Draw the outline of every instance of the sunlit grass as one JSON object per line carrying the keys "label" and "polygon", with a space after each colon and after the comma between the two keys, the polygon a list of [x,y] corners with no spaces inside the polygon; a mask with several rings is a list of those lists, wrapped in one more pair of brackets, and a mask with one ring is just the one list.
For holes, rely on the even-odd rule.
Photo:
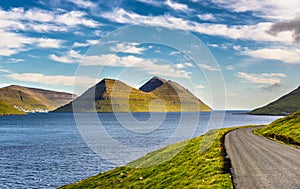
{"label": "sunlit grass", "polygon": [[12,106],[5,102],[0,100],[0,115],[10,115],[21,114],[25,114],[25,112],[20,111]]}
{"label": "sunlit grass", "polygon": [[293,114],[277,120],[261,129],[256,130],[255,133],[276,140],[289,144],[295,145],[299,147],[300,145],[300,110]]}
{"label": "sunlit grass", "polygon": [[[229,171],[229,163],[225,158],[225,149],[223,143],[224,135],[234,128],[230,129],[222,129],[219,131],[210,131],[205,136],[206,139],[213,139],[217,136],[208,150],[203,153],[200,153],[200,146],[204,137],[200,136],[190,140],[177,143],[155,151],[148,154],[143,157],[132,162],[125,166],[108,171],[67,186],[61,188],[233,188],[231,177]],[[161,161],[163,163],[156,164]]]}

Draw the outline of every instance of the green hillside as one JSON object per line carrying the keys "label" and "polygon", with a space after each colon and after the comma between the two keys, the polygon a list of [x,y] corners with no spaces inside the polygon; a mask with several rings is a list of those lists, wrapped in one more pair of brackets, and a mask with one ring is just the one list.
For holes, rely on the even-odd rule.
{"label": "green hillside", "polygon": [[25,112],[20,111],[9,104],[5,102],[0,100],[0,116],[5,115],[12,115],[25,114]]}
{"label": "green hillside", "polygon": [[156,96],[138,90],[131,87],[120,81],[111,79],[104,79],[93,87],[89,89],[82,95],[76,99],[72,102],[62,107],[58,108],[55,112],[73,112],[72,105],[75,107],[74,112],[93,112],[95,111],[100,112],[145,112],[149,111],[149,105],[151,110],[156,111],[164,111],[164,106],[160,102]]}
{"label": "green hillside", "polygon": [[250,112],[250,114],[259,115],[284,115],[292,113],[300,109],[300,87],[298,87],[298,88],[288,94],[287,94],[275,101],[265,106],[254,110]]}
{"label": "green hillside", "polygon": [[[224,159],[225,153],[223,143],[223,136],[232,129],[222,129],[219,131],[210,131],[204,136],[213,138],[217,132],[219,132],[218,137],[214,141],[210,148],[202,154],[199,152],[201,143],[204,137],[202,136],[186,141],[180,142],[152,152],[141,158],[128,164],[128,166],[121,167],[105,172],[70,185],[65,186],[61,188],[109,188],[113,189],[120,188],[233,188],[231,177],[229,171],[228,162]],[[156,166],[156,162],[160,161],[167,160]]]}
{"label": "green hillside", "polygon": [[300,146],[300,110],[290,115],[285,117],[277,120],[268,125],[261,129],[255,131],[256,133],[267,137],[273,139],[281,141],[288,144],[293,144],[299,146]]}
{"label": "green hillside", "polygon": [[55,112],[72,112],[74,107],[75,112],[149,112],[160,112],[201,111],[210,111],[210,108],[178,84],[174,84],[174,88],[168,83],[157,88],[153,91],[147,92],[133,88],[120,81],[111,79],[104,79],[98,83],[72,102],[54,111]]}
{"label": "green hillside", "polygon": [[169,104],[170,110],[168,111],[178,111],[176,112],[184,111],[182,112],[191,111],[195,111],[193,112],[202,111],[211,111],[211,108],[205,104],[186,89],[177,83],[172,81],[167,81],[160,79],[162,78],[155,77],[150,80],[155,80],[162,81],[160,85],[155,84],[155,86],[149,85],[151,86],[145,87],[146,84],[139,89],[141,89],[145,88],[149,90],[149,88],[153,88],[149,92],[153,93],[161,99],[167,104]]}
{"label": "green hillside", "polygon": [[27,111],[31,112],[38,111],[47,111],[52,110],[69,102],[72,100],[72,94],[60,92],[51,91],[47,90],[31,88],[23,87],[24,86],[10,85],[12,86],[5,87],[0,89],[0,100],[4,101],[8,104],[22,111]]}

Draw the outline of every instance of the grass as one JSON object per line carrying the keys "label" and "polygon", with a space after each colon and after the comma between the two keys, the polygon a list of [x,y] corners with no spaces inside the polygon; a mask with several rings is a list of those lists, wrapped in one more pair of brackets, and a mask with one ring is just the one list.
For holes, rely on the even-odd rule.
{"label": "grass", "polygon": [[178,87],[178,86],[173,86],[179,88],[178,93],[174,90],[170,84],[166,84],[153,92],[145,92],[131,87],[121,81],[109,79],[104,79],[93,87],[88,90],[81,96],[65,106],[59,108],[54,112],[72,112],[72,103],[76,107],[73,111],[80,112],[95,112],[93,111],[102,112],[188,112],[211,111],[209,107],[199,100],[186,90]]}
{"label": "grass", "polygon": [[29,88],[21,86],[13,85],[6,87],[0,89],[0,100],[1,100],[13,106],[18,106],[18,107],[29,111],[33,111],[37,109],[48,110],[52,110],[69,102],[72,98],[72,94],[65,93],[46,90],[41,89]]}
{"label": "grass", "polygon": [[249,114],[262,115],[284,115],[289,114],[295,112],[300,109],[300,87],[290,93],[286,95],[283,96],[277,100],[263,107],[254,110]]}
{"label": "grass", "polygon": [[260,129],[254,131],[256,134],[261,135],[274,140],[280,141],[287,144],[294,145],[298,147],[300,147],[300,110],[299,110],[293,114],[277,120],[266,126],[264,128]]}
{"label": "grass", "polygon": [[[231,177],[229,170],[229,163],[225,156],[224,137],[226,133],[234,129],[235,128],[228,128],[224,129],[210,131],[206,134],[193,139],[177,143],[155,151],[148,154],[143,157],[132,162],[126,166],[120,167],[114,169],[83,180],[76,183],[60,187],[65,189],[72,188],[154,188],[233,188]],[[202,153],[200,152],[201,146],[206,141],[213,141],[211,146],[207,150]],[[157,162],[164,162],[158,165]]]}
{"label": "grass", "polygon": [[25,114],[25,112],[20,111],[9,104],[5,102],[0,100],[0,115],[14,115],[21,114]]}

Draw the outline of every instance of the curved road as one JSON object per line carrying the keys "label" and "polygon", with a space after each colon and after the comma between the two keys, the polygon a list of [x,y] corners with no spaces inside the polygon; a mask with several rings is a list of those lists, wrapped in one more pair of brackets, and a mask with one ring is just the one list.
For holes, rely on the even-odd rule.
{"label": "curved road", "polygon": [[274,188],[300,189],[300,150],[283,144],[278,143],[257,135],[253,134],[254,128],[248,128],[244,129],[239,129],[229,132],[225,137],[225,147],[231,161],[233,172],[233,181],[236,189],[245,188],[249,189],[253,188],[257,188],[269,189]]}

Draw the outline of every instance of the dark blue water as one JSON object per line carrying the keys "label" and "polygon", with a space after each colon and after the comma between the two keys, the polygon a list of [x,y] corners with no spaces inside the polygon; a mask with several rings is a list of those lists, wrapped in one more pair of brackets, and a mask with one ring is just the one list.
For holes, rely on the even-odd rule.
{"label": "dark blue water", "polygon": [[[30,114],[25,116],[14,116],[0,117],[0,188],[53,188],[70,183],[72,183],[82,179],[127,163],[127,162],[137,158],[152,150],[171,143],[202,134],[208,130],[213,128],[237,126],[252,124],[268,124],[279,117],[269,116],[252,116],[231,111],[226,112],[224,122],[220,122],[222,119],[222,114],[218,115],[212,120],[210,120],[210,113],[201,113],[198,119],[199,114],[187,114],[183,120],[179,113],[170,113],[160,116],[160,114],[151,117],[151,115],[146,113],[135,113],[132,118],[126,114],[119,114],[116,118],[115,114],[107,113],[98,114],[100,120],[94,120],[93,114],[82,114],[75,120],[73,114],[69,113]],[[95,129],[96,122],[101,123],[102,130]],[[209,120],[212,126],[207,128]],[[120,146],[115,147],[112,143],[116,143]]]}

